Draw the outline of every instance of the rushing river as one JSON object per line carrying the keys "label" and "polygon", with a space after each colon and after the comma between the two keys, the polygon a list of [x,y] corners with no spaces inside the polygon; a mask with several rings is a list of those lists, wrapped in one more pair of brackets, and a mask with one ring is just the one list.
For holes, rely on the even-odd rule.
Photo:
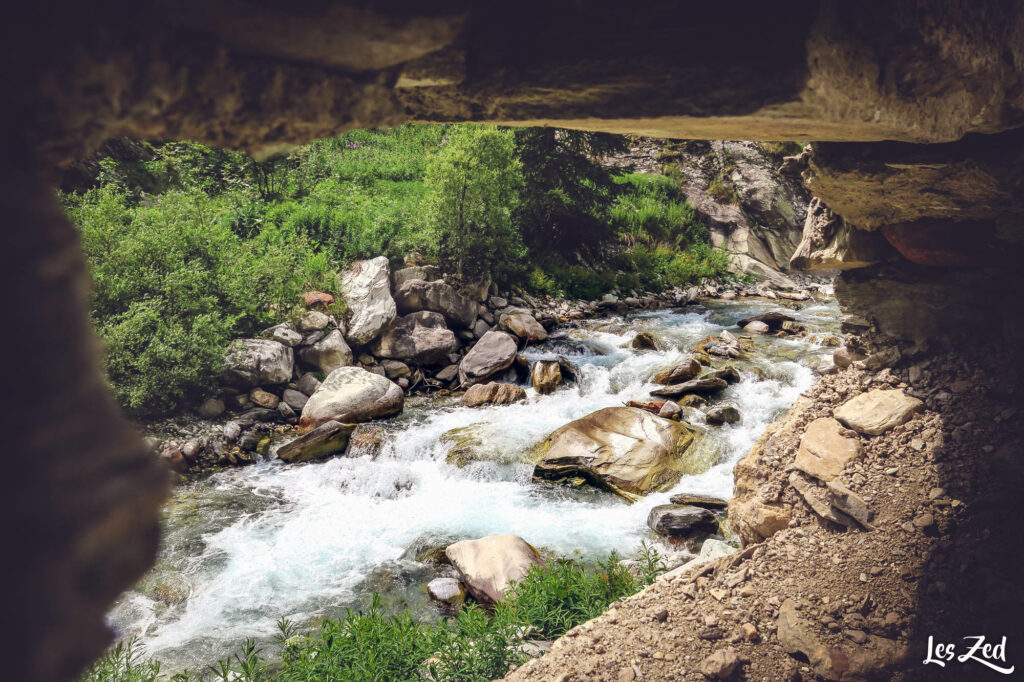
{"label": "rushing river", "polygon": [[[202,666],[224,655],[247,638],[271,638],[281,617],[306,625],[363,605],[374,591],[381,592],[390,608],[409,608],[423,618],[437,617],[422,588],[435,569],[415,561],[416,551],[448,541],[505,533],[519,534],[535,546],[561,554],[602,557],[612,550],[630,556],[644,540],[654,540],[645,520],[651,507],[667,502],[670,493],[653,494],[632,505],[607,492],[570,489],[531,482],[532,465],[521,460],[524,453],[557,427],[602,408],[649,397],[652,375],[682,359],[698,340],[727,328],[738,334],[737,319],[779,308],[775,303],[741,300],[593,320],[525,353],[532,360],[564,354],[582,370],[579,383],[542,397],[529,388],[525,404],[472,409],[460,407],[456,399],[410,399],[402,416],[384,423],[388,437],[383,452],[374,459],[339,457],[316,463],[286,465],[272,459],[219,473],[177,488],[167,507],[159,565],[135,589],[122,596],[108,618],[120,635],[139,634],[148,652],[176,668]],[[814,382],[814,370],[833,350],[816,344],[813,335],[807,339],[756,338],[757,349],[748,360],[729,362],[741,370],[742,380],[724,390],[714,401],[735,404],[743,418],[737,425],[709,427],[701,445],[711,465],[702,474],[684,477],[674,490],[731,496],[733,467],[765,428]],[[487,447],[489,459],[460,468],[445,462],[450,444],[440,438],[448,430],[471,425]],[[836,329],[838,312],[832,299],[788,312],[820,336]],[[652,332],[669,351],[635,351],[629,344],[638,331]]]}

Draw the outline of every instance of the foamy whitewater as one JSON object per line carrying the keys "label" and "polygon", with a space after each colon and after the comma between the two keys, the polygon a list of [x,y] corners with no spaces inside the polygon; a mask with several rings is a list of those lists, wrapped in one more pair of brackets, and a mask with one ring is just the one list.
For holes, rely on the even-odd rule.
{"label": "foamy whitewater", "polygon": [[[384,423],[389,441],[377,459],[339,457],[316,463],[285,465],[274,459],[220,473],[178,488],[166,510],[164,535],[159,564],[137,589],[124,594],[108,617],[120,635],[139,634],[148,652],[175,668],[203,666],[224,655],[247,638],[271,639],[281,616],[303,625],[361,606],[374,591],[382,593],[389,608],[410,608],[423,618],[436,617],[422,589],[434,570],[415,561],[417,551],[449,541],[506,533],[519,534],[535,546],[559,553],[602,558],[613,549],[628,557],[644,541],[657,541],[645,523],[650,508],[667,502],[670,493],[653,494],[632,505],[607,492],[564,488],[531,482],[532,465],[522,461],[522,454],[558,427],[597,410],[649,397],[651,376],[687,356],[687,350],[704,337],[728,328],[737,334],[736,320],[779,307],[765,302],[724,303],[595,320],[561,338],[526,350],[529,360],[566,356],[582,370],[579,384],[542,397],[529,388],[526,403],[479,409],[462,408],[453,398],[408,400],[404,415]],[[814,382],[814,370],[832,351],[804,339],[793,340],[759,337],[753,360],[733,362],[743,377],[713,400],[735,404],[743,418],[737,425],[709,427],[700,447],[712,449],[714,465],[699,475],[684,477],[674,490],[731,496],[733,467],[768,425]],[[494,450],[490,460],[460,468],[447,464],[443,432],[475,424],[480,438]],[[837,310],[832,300],[789,313],[815,330],[828,331],[836,326]],[[634,351],[629,344],[638,331],[651,331],[670,351]]]}

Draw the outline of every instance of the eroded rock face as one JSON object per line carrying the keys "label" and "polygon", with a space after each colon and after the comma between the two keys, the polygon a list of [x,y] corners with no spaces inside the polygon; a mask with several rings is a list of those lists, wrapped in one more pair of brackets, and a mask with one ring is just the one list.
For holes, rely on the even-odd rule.
{"label": "eroded rock face", "polygon": [[460,344],[453,332],[447,329],[444,317],[438,313],[424,311],[401,316],[390,323],[382,332],[379,339],[373,345],[373,354],[379,357],[408,361],[420,365],[438,365],[446,362],[448,355],[458,350]]}
{"label": "eroded rock face", "polygon": [[603,409],[563,426],[549,436],[535,449],[534,456],[541,458],[534,470],[534,478],[566,482],[578,478],[592,485],[606,488],[630,500],[654,491],[663,490],[677,482],[688,466],[686,453],[695,440],[698,431],[689,426],[657,416],[639,408],[615,407]]}
{"label": "eroded rock face", "polygon": [[400,413],[403,409],[404,395],[401,388],[384,377],[358,367],[343,367],[333,371],[317,389],[303,407],[300,425],[305,426],[316,426],[330,420],[346,423],[356,423]]}
{"label": "eroded rock face", "polygon": [[842,270],[865,267],[882,261],[891,251],[879,235],[856,228],[831,211],[818,197],[813,197],[809,205],[801,240],[790,260],[790,265],[793,269],[806,271],[823,270]]}
{"label": "eroded rock face", "polygon": [[421,311],[429,311],[440,313],[453,328],[471,329],[477,315],[477,306],[476,302],[462,296],[455,291],[453,287],[440,280],[430,282],[419,279],[413,279],[405,282],[395,290],[395,298],[399,311],[404,314]]}
{"label": "eroded rock face", "polygon": [[241,388],[249,388],[265,385],[280,384],[289,381],[292,375],[294,358],[292,349],[276,341],[260,339],[241,339],[233,341],[225,358],[225,378],[228,382]]}
{"label": "eroded rock face", "polygon": [[463,584],[474,598],[485,603],[496,603],[504,598],[512,582],[521,580],[532,566],[544,564],[538,552],[521,537],[514,535],[487,536],[477,540],[457,542],[447,547],[445,554],[457,571]]}
{"label": "eroded rock face", "polygon": [[358,346],[366,345],[378,336],[384,327],[394,319],[397,313],[395,302],[391,295],[390,284],[390,269],[387,257],[382,256],[373,259],[358,261],[348,268],[341,276],[340,286],[350,313],[347,336],[348,341]]}

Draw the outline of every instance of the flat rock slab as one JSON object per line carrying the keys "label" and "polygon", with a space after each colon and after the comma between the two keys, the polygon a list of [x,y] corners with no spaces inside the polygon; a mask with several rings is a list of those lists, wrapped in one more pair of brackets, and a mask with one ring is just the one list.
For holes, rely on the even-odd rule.
{"label": "flat rock slab", "polygon": [[667,536],[678,536],[701,530],[714,530],[716,523],[714,515],[710,510],[702,507],[671,504],[655,506],[650,512],[647,521],[648,526],[657,533]]}
{"label": "flat rock slab", "polygon": [[843,435],[844,428],[837,420],[829,418],[819,418],[810,423],[801,437],[798,453],[794,461],[794,467],[822,481],[830,481],[841,474],[847,463],[861,456],[862,449],[858,440]]}
{"label": "flat rock slab", "polygon": [[476,384],[468,389],[460,401],[463,406],[474,407],[489,405],[507,405],[525,400],[527,396],[525,391],[522,387],[511,384],[491,382],[486,384]]}
{"label": "flat rock slab", "polygon": [[276,453],[281,460],[292,463],[308,461],[325,457],[345,450],[348,445],[351,435],[356,428],[356,424],[344,424],[332,420],[324,423],[307,433],[280,447]]}
{"label": "flat rock slab", "polygon": [[717,509],[728,507],[728,499],[700,493],[679,493],[670,496],[670,503],[677,505],[687,505]]}
{"label": "flat rock slab", "polygon": [[900,389],[877,389],[859,395],[849,400],[834,411],[834,415],[837,420],[855,431],[868,435],[879,435],[908,421],[914,413],[923,408],[923,401],[907,395]]}
{"label": "flat rock slab", "polygon": [[662,397],[674,397],[686,394],[697,393],[714,393],[727,387],[727,382],[723,379],[715,377],[704,377],[677,384],[669,385],[663,388],[651,391],[650,395]]}

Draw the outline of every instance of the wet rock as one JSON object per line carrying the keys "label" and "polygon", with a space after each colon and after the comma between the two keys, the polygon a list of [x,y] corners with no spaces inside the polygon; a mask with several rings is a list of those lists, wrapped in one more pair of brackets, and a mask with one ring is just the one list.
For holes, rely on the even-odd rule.
{"label": "wet rock", "polygon": [[653,334],[646,332],[640,332],[636,334],[631,342],[631,347],[636,350],[658,350],[658,343]]}
{"label": "wet rock", "polygon": [[708,678],[714,680],[725,680],[730,678],[739,669],[743,662],[735,649],[731,647],[728,647],[723,649],[719,649],[704,659],[700,664],[699,668],[701,673]]}
{"label": "wet rock", "polygon": [[500,329],[511,332],[523,342],[542,342],[548,338],[548,334],[541,324],[531,315],[525,312],[503,313],[499,319],[498,325]]}
{"label": "wet rock", "polygon": [[301,331],[307,332],[324,330],[328,325],[330,321],[329,316],[324,313],[319,311],[312,310],[304,313],[300,316],[296,323],[296,328]]}
{"label": "wet rock", "polygon": [[399,387],[384,377],[357,367],[342,367],[331,372],[306,404],[302,412],[301,425],[306,426],[315,426],[331,420],[347,423],[361,422],[376,418],[390,416],[400,413],[403,409],[404,395]]}
{"label": "wet rock", "polygon": [[249,397],[252,402],[258,406],[270,409],[276,409],[280,399],[275,395],[260,388],[255,388],[249,393]]}
{"label": "wet rock", "polygon": [[698,376],[701,371],[701,366],[695,359],[691,358],[677,364],[671,368],[659,373],[653,378],[653,382],[664,385],[677,384],[691,380]]}
{"label": "wet rock", "polygon": [[354,262],[341,276],[340,285],[350,313],[346,340],[358,346],[363,346],[371,342],[397,315],[396,304],[391,295],[390,284],[390,269],[387,257],[381,256],[373,259]]}
{"label": "wet rock", "polygon": [[521,580],[532,566],[544,564],[537,550],[519,536],[513,535],[487,536],[480,539],[455,543],[447,547],[445,554],[458,572],[462,582],[473,597],[484,603],[495,603],[502,600],[513,582]]}
{"label": "wet rock", "polygon": [[405,315],[394,320],[385,327],[372,347],[374,354],[380,357],[406,361],[419,365],[437,365],[445,362],[448,355],[458,350],[460,343],[453,332],[446,327],[445,318],[438,312],[422,311]]}
{"label": "wet rock", "polygon": [[505,405],[526,400],[526,392],[522,387],[510,384],[491,382],[486,384],[477,384],[469,388],[460,400],[461,405],[468,407],[476,407],[488,405]]}
{"label": "wet rock", "polygon": [[678,481],[688,466],[687,451],[696,439],[697,431],[685,424],[661,418],[639,409],[627,407],[614,407],[603,409],[561,427],[539,444],[533,454],[540,459],[534,470],[534,478],[561,482],[584,481],[607,489],[631,500],[647,493],[666,489]]}
{"label": "wet rock", "polygon": [[737,369],[731,366],[727,366],[725,367],[711,372],[706,376],[714,378],[718,378],[723,380],[730,384],[737,383],[742,379]]}
{"label": "wet rock", "polygon": [[331,420],[323,423],[307,433],[280,447],[277,451],[277,455],[281,460],[291,463],[301,462],[324,458],[334,454],[342,452],[347,448],[351,436],[356,427],[356,424],[347,424]]}
{"label": "wet rock", "polygon": [[383,427],[378,424],[368,423],[363,423],[357,425],[350,438],[346,455],[350,457],[362,457],[366,456],[374,458],[380,453],[385,441],[386,433]]}
{"label": "wet rock", "polygon": [[224,401],[218,398],[208,398],[202,403],[198,409],[198,415],[206,419],[214,419],[224,413],[225,409]]}
{"label": "wet rock", "polygon": [[725,380],[714,377],[704,377],[681,383],[667,386],[661,389],[657,389],[650,392],[651,396],[668,397],[674,397],[687,394],[698,393],[711,394],[726,388],[727,384]]}
{"label": "wet rock", "polygon": [[702,507],[714,509],[719,509],[727,507],[728,503],[727,499],[717,497],[701,493],[681,493],[670,496],[670,503],[677,505],[685,505]]}
{"label": "wet rock", "polygon": [[335,329],[314,344],[299,349],[299,357],[303,362],[316,368],[325,374],[329,374],[337,368],[351,365],[353,361],[353,355],[340,330]]}
{"label": "wet rock", "polygon": [[657,533],[667,536],[680,536],[697,531],[714,531],[717,525],[714,514],[710,510],[701,507],[670,504],[654,506],[647,517],[647,525]]}
{"label": "wet rock", "polygon": [[517,353],[517,344],[514,336],[506,332],[493,330],[486,333],[466,355],[462,360],[459,366],[459,375],[461,383],[466,386],[482,382],[498,372],[505,370],[512,365]]}
{"label": "wet rock", "polygon": [[552,361],[540,360],[535,363],[531,371],[531,383],[534,389],[540,394],[549,394],[555,391],[562,380],[562,375],[559,361]]}
{"label": "wet rock", "polygon": [[739,422],[741,418],[738,409],[730,405],[718,405],[710,408],[704,413],[708,424],[730,424]]}
{"label": "wet rock", "polygon": [[684,408],[700,408],[707,405],[707,399],[695,394],[690,394],[684,396],[677,401],[679,405]]}
{"label": "wet rock", "polygon": [[626,404],[627,407],[637,408],[658,415],[664,406],[666,401],[651,400],[643,401],[630,400]]}
{"label": "wet rock", "polygon": [[794,462],[795,468],[823,481],[830,481],[840,475],[849,461],[860,458],[862,450],[858,439],[845,436],[843,426],[833,418],[819,418],[809,424],[801,437],[799,449]]}
{"label": "wet rock", "polygon": [[454,578],[441,577],[430,581],[427,586],[427,592],[431,599],[442,603],[451,608],[457,608],[461,607],[465,600],[466,594],[466,590],[460,581]]}
{"label": "wet rock", "polygon": [[766,313],[742,319],[736,324],[742,328],[754,321],[762,322],[768,325],[771,331],[780,331],[783,321],[795,321],[795,318],[785,313],[777,311]]}
{"label": "wet rock", "polygon": [[285,384],[292,376],[294,361],[294,356],[291,348],[275,341],[262,339],[239,339],[232,342],[225,357],[224,377],[231,385],[247,389],[263,385]]}
{"label": "wet rock", "polygon": [[770,331],[770,327],[764,322],[758,320],[754,320],[744,325],[743,329],[748,332],[760,334],[765,334]]}
{"label": "wet rock", "polygon": [[879,435],[909,420],[915,413],[924,407],[921,400],[907,395],[900,389],[876,389],[861,394],[849,400],[834,411],[834,415],[837,420],[857,432],[869,435]]}
{"label": "wet rock", "polygon": [[406,314],[422,311],[427,311],[441,314],[452,328],[470,329],[477,318],[477,307],[476,302],[459,294],[449,285],[441,280],[429,282],[418,278],[404,282],[395,292],[395,300],[399,313]]}

